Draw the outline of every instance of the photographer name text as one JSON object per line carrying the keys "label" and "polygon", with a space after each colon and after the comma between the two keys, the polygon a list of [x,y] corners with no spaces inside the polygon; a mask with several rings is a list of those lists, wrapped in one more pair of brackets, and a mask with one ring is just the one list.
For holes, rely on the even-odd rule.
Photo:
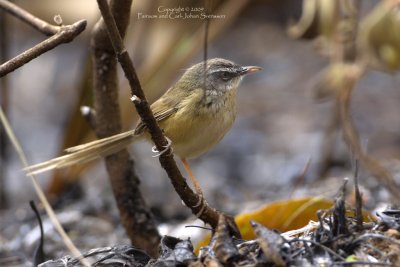
{"label": "photographer name text", "polygon": [[146,14],[141,12],[137,13],[137,19],[169,19],[173,20],[178,19],[198,19],[202,20],[207,19],[225,19],[227,15],[219,14],[207,14],[205,7],[179,7],[181,6],[170,8],[172,7],[159,6],[156,14]]}

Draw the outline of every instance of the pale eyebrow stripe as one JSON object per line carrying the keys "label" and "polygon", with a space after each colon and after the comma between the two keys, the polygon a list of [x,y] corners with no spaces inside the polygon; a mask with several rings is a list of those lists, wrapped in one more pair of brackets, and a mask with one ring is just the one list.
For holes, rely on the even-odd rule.
{"label": "pale eyebrow stripe", "polygon": [[233,72],[233,68],[222,68],[224,69],[219,69],[210,71],[210,73],[224,72],[225,71],[229,72]]}

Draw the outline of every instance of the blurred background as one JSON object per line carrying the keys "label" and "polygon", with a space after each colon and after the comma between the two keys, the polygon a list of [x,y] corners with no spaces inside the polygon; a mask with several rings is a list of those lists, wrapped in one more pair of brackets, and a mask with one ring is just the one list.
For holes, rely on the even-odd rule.
{"label": "blurred background", "polygon": [[[348,151],[339,132],[335,138],[332,157],[335,164],[322,173],[320,168],[324,134],[331,121],[334,105],[332,100],[318,101],[314,98],[313,85],[318,74],[328,63],[328,59],[317,53],[315,43],[310,40],[294,40],[287,35],[288,25],[298,20],[301,14],[301,1],[246,0],[234,1],[212,1],[212,13],[222,18],[210,20],[208,51],[208,58],[222,57],[243,65],[260,65],[264,71],[245,78],[238,94],[238,116],[233,128],[212,151],[190,162],[209,203],[217,208],[230,213],[235,213],[270,201],[306,195],[333,197],[345,176],[351,177],[353,172]],[[71,43],[62,45],[48,52],[2,79],[7,79],[7,88],[2,84],[1,91],[8,90],[8,99],[1,99],[7,106],[8,117],[31,164],[38,163],[60,155],[64,148],[93,140],[94,135],[79,114],[80,105],[91,105],[91,87],[89,49],[91,29],[99,17],[96,1],[60,0],[13,1],[35,15],[51,23],[55,15],[60,14],[65,25],[81,19],[88,20],[87,29]],[[148,99],[152,102],[167,90],[183,73],[185,69],[203,59],[204,19],[150,19],[141,15],[160,15],[159,7],[204,7],[201,1],[160,0],[154,1],[138,0],[133,3],[131,22],[125,43],[132,57]],[[400,106],[399,75],[370,70],[358,84],[352,99],[351,112],[366,150],[392,170],[398,169],[400,137]],[[70,205],[94,214],[111,215],[113,225],[119,220],[103,162],[99,161],[89,165],[40,175],[38,179],[58,210]],[[151,144],[137,143],[128,148],[134,157],[144,196],[160,222],[183,220],[190,215],[175,193],[157,159],[152,157]],[[2,158],[1,172],[3,200],[0,215],[0,228],[8,239],[10,223],[21,221],[32,215],[27,202],[36,197],[31,183],[21,170],[22,166],[12,147],[8,144]],[[0,37],[7,50],[6,58],[11,58],[45,39],[43,35],[3,12],[6,34]],[[390,196],[377,181],[361,170],[361,183],[370,208],[389,200]],[[126,130],[135,126],[137,115],[129,99],[129,90],[126,80],[120,75],[120,101],[123,113],[123,125]],[[365,0],[362,6],[363,15],[379,1]]]}

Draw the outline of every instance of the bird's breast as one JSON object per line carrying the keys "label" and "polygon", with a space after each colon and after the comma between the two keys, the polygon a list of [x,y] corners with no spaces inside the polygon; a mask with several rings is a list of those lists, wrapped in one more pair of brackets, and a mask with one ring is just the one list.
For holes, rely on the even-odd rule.
{"label": "bird's breast", "polygon": [[[232,126],[236,116],[235,92],[231,92],[224,95],[216,97],[213,101],[208,101],[207,97],[203,95],[193,95],[191,99],[181,105],[177,112],[164,121],[160,123],[167,137],[171,139],[173,149],[175,154],[182,158],[194,158],[206,152],[219,142],[229,130]],[[194,96],[198,98],[196,103]]]}

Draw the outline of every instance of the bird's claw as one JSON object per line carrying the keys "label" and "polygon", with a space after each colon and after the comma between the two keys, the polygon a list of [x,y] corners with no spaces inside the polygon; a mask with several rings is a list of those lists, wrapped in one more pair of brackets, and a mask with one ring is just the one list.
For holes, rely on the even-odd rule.
{"label": "bird's claw", "polygon": [[171,147],[172,141],[167,137],[165,137],[167,141],[167,145],[165,145],[163,150],[161,151],[158,150],[156,146],[153,146],[152,148],[152,152],[156,154],[151,157],[158,157],[162,155],[166,152],[167,152],[169,148],[171,148],[170,153],[172,153],[172,149]]}
{"label": "bird's claw", "polygon": [[197,203],[193,206],[193,208],[197,208],[200,207],[200,210],[194,215],[198,218],[200,218],[208,205],[207,201],[206,200],[203,196],[202,191],[201,193],[197,192],[199,197],[199,199]]}

